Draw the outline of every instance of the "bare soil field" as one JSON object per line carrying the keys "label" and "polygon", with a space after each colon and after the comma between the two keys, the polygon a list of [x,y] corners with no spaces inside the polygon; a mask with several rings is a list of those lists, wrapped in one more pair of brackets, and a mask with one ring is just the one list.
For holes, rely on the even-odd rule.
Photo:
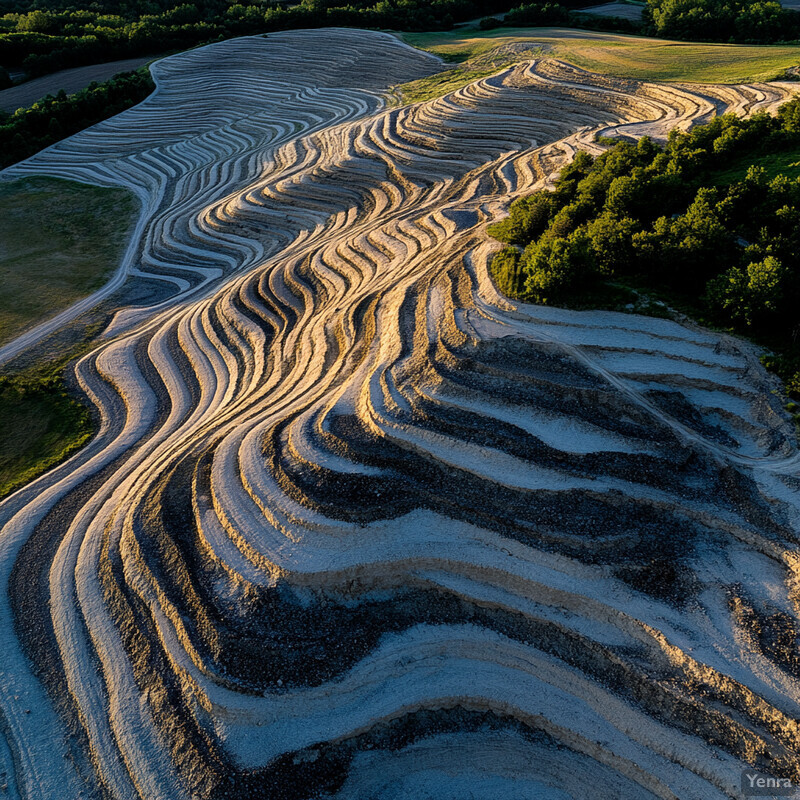
{"label": "bare soil field", "polygon": [[637,22],[641,20],[644,6],[631,3],[615,2],[612,2],[580,9],[581,13],[584,13],[596,16],[603,16],[618,17]]}
{"label": "bare soil field", "polygon": [[100,341],[74,364],[74,377],[101,423],[85,448],[0,503],[1,765],[13,792],[32,786],[39,797],[107,796],[138,800],[551,798],[582,800],[727,800],[740,794],[742,770],[767,763],[780,776],[796,777],[800,711],[796,653],[800,458],[795,427],[753,345],[688,323],[602,311],[582,312],[510,302],[492,284],[487,266],[498,245],[485,232],[514,199],[541,188],[580,148],[599,154],[603,136],[656,137],[721,113],[773,112],[795,89],[788,83],[673,85],[598,75],[557,58],[529,55],[435,98],[388,106],[389,89],[441,74],[443,62],[384,33],[322,28],[231,40],[164,59],[153,67],[159,88],[148,100],[9,169],[9,176],[54,175],[130,189],[143,202],[125,279],[161,282],[173,295],[154,304],[119,308]]}
{"label": "bare soil field", "polygon": [[110,62],[64,70],[48,75],[30,80],[18,85],[0,91],[0,109],[10,112],[22,107],[28,107],[49,94],[56,95],[62,88],[68,95],[87,87],[92,81],[103,82],[120,72],[135,70],[154,59],[153,55]]}

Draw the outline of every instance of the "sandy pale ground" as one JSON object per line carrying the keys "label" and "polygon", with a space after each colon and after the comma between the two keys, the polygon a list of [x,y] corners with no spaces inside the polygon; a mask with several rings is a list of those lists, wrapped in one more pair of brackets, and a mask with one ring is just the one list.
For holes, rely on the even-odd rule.
{"label": "sandy pale ground", "polygon": [[795,653],[800,470],[795,431],[750,345],[674,321],[605,312],[575,312],[511,303],[499,296],[486,273],[494,245],[484,231],[513,198],[544,186],[579,147],[597,152],[595,134],[660,136],[723,111],[775,110],[791,85],[672,87],[606,79],[551,60],[523,62],[435,101],[386,109],[380,95],[389,85],[440,70],[439,62],[385,34],[323,29],[230,41],[163,60],[154,68],[159,90],[140,106],[57,145],[8,171],[10,175],[45,173],[131,188],[142,198],[142,216],[119,280],[148,276],[173,286],[173,298],[156,307],[119,310],[104,343],[77,363],[77,378],[104,421],[98,436],[83,452],[0,504],[0,703],[11,796],[135,798],[575,798],[709,800],[738,797],[741,769],[753,764],[795,776],[800,704]]}

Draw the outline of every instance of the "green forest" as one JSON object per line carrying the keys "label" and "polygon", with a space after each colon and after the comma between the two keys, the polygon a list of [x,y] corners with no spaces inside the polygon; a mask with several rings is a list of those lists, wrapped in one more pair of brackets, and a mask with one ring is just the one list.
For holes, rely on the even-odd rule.
{"label": "green forest", "polygon": [[[490,227],[490,234],[508,245],[494,257],[491,268],[499,287],[508,295],[533,302],[591,306],[630,300],[638,289],[665,298],[706,322],[744,333],[769,346],[777,354],[768,364],[786,379],[789,392],[800,398],[800,206],[800,178],[796,177],[800,153],[800,97],[782,105],[776,118],[761,112],[745,120],[728,113],[687,133],[674,129],[663,148],[646,137],[636,142],[616,141],[596,159],[581,151],[560,173],[554,188],[513,201],[508,218]],[[739,175],[730,170],[731,163],[739,164]]]}
{"label": "green forest", "polygon": [[785,8],[773,0],[647,0],[641,24],[622,18],[591,16],[580,13],[580,8],[593,4],[574,0],[538,2],[515,7],[502,21],[493,20],[486,25],[531,26],[555,25],[639,33],[650,36],[673,40],[764,44],[797,40],[800,36],[800,12]]}
{"label": "green forest", "polygon": [[783,7],[773,0],[649,0],[644,13],[644,33],[662,38],[716,42],[770,43],[797,39],[800,34],[800,13]]}

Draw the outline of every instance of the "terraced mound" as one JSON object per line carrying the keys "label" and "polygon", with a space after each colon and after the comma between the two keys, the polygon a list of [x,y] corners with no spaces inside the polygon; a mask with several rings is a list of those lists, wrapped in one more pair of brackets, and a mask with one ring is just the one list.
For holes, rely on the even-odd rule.
{"label": "terraced mound", "polygon": [[119,312],[106,343],[77,364],[79,381],[103,417],[101,432],[83,452],[0,505],[3,655],[0,686],[11,792],[31,797],[234,798],[712,798],[735,797],[746,764],[798,778],[797,545],[800,461],[794,432],[753,352],[741,342],[669,321],[600,312],[573,312],[511,304],[500,297],[488,279],[486,223],[499,217],[504,202],[541,184],[579,145],[594,148],[594,135],[660,135],[729,107],[742,113],[777,105],[787,87],[671,87],[607,80],[552,61],[525,62],[435,101],[386,110],[374,91],[439,69],[430,58],[378,33],[316,30],[228,42],[159,62],[157,94],[149,101],[14,168],[14,174],[48,172],[136,189],[145,207],[126,273],[171,283],[178,292],[159,307]]}

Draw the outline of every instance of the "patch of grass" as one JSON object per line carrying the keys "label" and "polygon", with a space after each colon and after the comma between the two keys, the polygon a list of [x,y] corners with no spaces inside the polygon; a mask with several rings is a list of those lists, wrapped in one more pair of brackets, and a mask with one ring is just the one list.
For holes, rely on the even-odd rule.
{"label": "patch of grass", "polygon": [[[135,219],[137,207],[135,196],[121,190],[96,187],[53,178],[36,177],[0,183],[0,345],[101,287],[118,267]],[[89,409],[70,394],[63,377],[67,364],[89,348],[96,331],[86,329],[84,341],[51,361],[24,370],[0,376],[0,499],[72,455],[90,439],[95,429]]]}
{"label": "patch of grass", "polygon": [[657,292],[652,293],[649,289],[632,281],[615,280],[612,281],[589,282],[579,291],[574,293],[558,305],[575,310],[593,310],[598,309],[663,318],[673,318],[673,313]]}
{"label": "patch of grass", "polygon": [[614,282],[587,283],[580,291],[572,293],[564,302],[559,304],[572,309],[579,310],[601,309],[619,311],[631,310],[636,305],[637,297],[636,293],[627,287]]}
{"label": "patch of grass", "polygon": [[456,68],[448,70],[394,87],[395,92],[400,103],[407,104],[430,100],[445,95],[482,78],[489,76],[497,70],[492,69],[482,70],[475,70]]}
{"label": "patch of grass", "polygon": [[101,287],[118,266],[135,219],[137,205],[135,197],[126,191],[92,186],[54,178],[33,177],[9,182],[0,182],[0,344],[5,343]]}
{"label": "patch of grass", "polygon": [[72,396],[62,376],[67,363],[89,347],[90,331],[86,342],[54,362],[30,368],[18,373],[0,376],[0,491],[0,499],[29,482],[67,458],[87,443],[96,430],[87,407]]}
{"label": "patch of grass", "polygon": [[[426,101],[446,95],[482,78],[490,76],[499,70],[522,59],[523,54],[504,52],[502,48],[491,48],[488,52],[478,54],[466,61],[441,72],[394,87],[394,93],[400,102],[404,104]],[[540,48],[524,52],[524,57],[533,58],[539,53]]]}
{"label": "patch of grass", "polygon": [[564,60],[584,69],[625,78],[654,81],[681,81],[707,83],[742,83],[775,79],[790,67],[800,64],[800,45],[743,45],[676,42],[637,36],[560,28],[499,28],[487,31],[459,30],[437,33],[407,33],[402,36],[407,43],[451,60],[468,60],[501,46],[519,42],[543,47],[547,55]]}
{"label": "patch of grass", "polygon": [[800,151],[796,150],[752,155],[744,155],[737,158],[733,158],[725,169],[711,173],[711,184],[719,186],[726,186],[735,182],[744,180],[751,165],[764,168],[768,177],[771,179],[782,173],[791,179],[800,178]]}

